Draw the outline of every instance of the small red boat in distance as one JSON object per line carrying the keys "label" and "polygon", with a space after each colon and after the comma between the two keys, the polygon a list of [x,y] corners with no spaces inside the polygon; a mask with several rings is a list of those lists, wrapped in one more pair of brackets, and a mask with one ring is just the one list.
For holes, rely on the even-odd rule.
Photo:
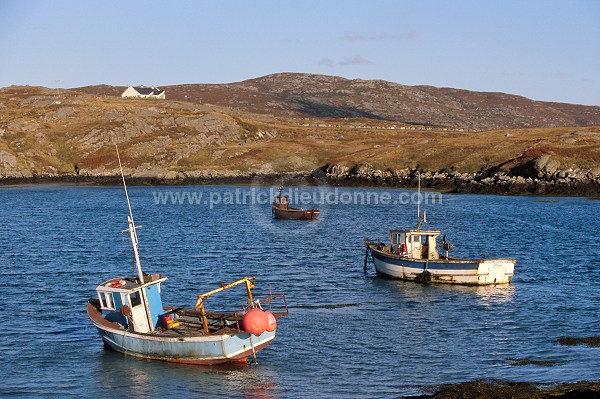
{"label": "small red boat in distance", "polygon": [[283,194],[283,186],[281,186],[279,194],[274,199],[272,203],[272,214],[275,219],[296,220],[312,220],[317,219],[321,212],[317,209],[303,209],[290,207],[289,196]]}

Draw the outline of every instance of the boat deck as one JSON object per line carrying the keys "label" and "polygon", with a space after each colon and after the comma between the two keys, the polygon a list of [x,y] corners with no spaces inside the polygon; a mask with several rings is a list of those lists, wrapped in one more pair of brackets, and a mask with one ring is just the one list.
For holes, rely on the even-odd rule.
{"label": "boat deck", "polygon": [[469,259],[440,255],[439,259],[429,259],[425,258],[417,259],[407,253],[401,254],[394,252],[393,247],[389,245],[382,245],[378,246],[377,243],[371,243],[366,246],[373,251],[381,254],[387,257],[395,259],[403,259],[417,261],[427,261],[431,263],[455,263],[459,264],[470,263],[481,263],[487,261],[503,261],[516,263],[516,259],[512,258],[475,258]]}
{"label": "boat deck", "polygon": [[[243,313],[239,312],[206,312],[209,330],[209,334],[205,333],[201,317],[201,312],[193,309],[189,309],[169,307],[164,307],[165,311],[174,315],[178,325],[168,329],[160,327],[151,332],[145,334],[159,337],[174,338],[182,338],[197,337],[211,335],[237,334],[243,331],[241,324],[243,317]],[[106,327],[125,331],[125,327],[119,323],[110,321],[105,319],[99,309],[93,302],[88,302],[87,310],[89,317],[95,322]],[[280,317],[286,314],[285,312],[272,312],[276,317]]]}
{"label": "boat deck", "polygon": [[[153,332],[148,334],[159,337],[172,338],[182,338],[197,337],[206,336],[204,330],[200,327],[193,325],[189,325],[185,323],[180,323],[179,326],[174,327],[170,329],[158,328]],[[224,328],[211,333],[208,335],[222,335],[226,334],[231,335],[236,334],[240,332],[240,330],[232,328]]]}

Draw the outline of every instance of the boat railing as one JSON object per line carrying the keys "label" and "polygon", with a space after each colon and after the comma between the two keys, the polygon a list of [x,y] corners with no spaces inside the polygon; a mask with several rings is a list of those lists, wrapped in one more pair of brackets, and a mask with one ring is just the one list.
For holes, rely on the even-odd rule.
{"label": "boat railing", "polygon": [[255,286],[256,277],[245,277],[231,283],[227,284],[222,283],[221,287],[215,289],[210,291],[203,294],[199,294],[196,302],[195,309],[200,311],[202,323],[203,323],[204,331],[206,334],[210,334],[208,321],[204,306],[204,301],[209,297],[215,294],[234,287],[241,284],[245,284],[247,293],[248,304],[253,304],[253,299],[252,290]]}
{"label": "boat railing", "polygon": [[262,294],[256,294],[255,292],[254,297],[256,298],[255,303],[264,310],[269,311],[277,318],[284,316],[288,314],[288,307],[286,298],[285,294],[281,293],[273,294],[274,293]]}

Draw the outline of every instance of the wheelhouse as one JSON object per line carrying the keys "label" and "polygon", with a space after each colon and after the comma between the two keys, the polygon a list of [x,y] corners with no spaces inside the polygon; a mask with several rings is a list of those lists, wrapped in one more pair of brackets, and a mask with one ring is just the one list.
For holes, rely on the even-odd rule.
{"label": "wheelhouse", "polygon": [[109,280],[97,286],[96,290],[102,314],[106,320],[116,322],[136,332],[150,332],[159,326],[162,321],[161,316],[165,313],[161,297],[161,283],[168,279],[162,274],[144,274],[144,283],[140,284],[138,278],[118,278]]}
{"label": "wheelhouse", "polygon": [[273,200],[274,205],[284,208],[288,206],[289,206],[289,196],[285,195],[279,195],[275,197],[274,198],[274,202]]}
{"label": "wheelhouse", "polygon": [[391,251],[399,255],[406,255],[416,259],[424,259],[435,260],[439,259],[439,255],[437,247],[437,238],[441,235],[441,231],[435,230],[422,230],[394,230],[390,231],[390,235]]}

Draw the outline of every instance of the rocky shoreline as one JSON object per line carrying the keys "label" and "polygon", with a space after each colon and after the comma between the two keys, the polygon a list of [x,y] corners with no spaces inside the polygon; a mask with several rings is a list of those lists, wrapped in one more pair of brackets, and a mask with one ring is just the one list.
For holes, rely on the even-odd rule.
{"label": "rocky shoreline", "polygon": [[540,385],[524,382],[488,381],[479,380],[477,381],[444,385],[436,393],[411,396],[400,396],[399,399],[552,399],[589,399],[600,398],[600,382],[591,382],[583,381],[575,383],[551,384]]}
{"label": "rocky shoreline", "polygon": [[[277,184],[283,179],[286,185],[327,185],[339,187],[381,187],[416,188],[420,182],[421,188],[449,193],[491,194],[508,195],[600,196],[600,168],[584,169],[559,169],[559,163],[546,154],[535,160],[506,170],[494,169],[473,173],[462,173],[458,171],[425,171],[417,169],[384,170],[374,169],[370,164],[362,164],[352,167],[336,164],[329,164],[312,171],[292,173],[271,173],[228,171],[201,171],[182,173],[154,170],[141,173],[137,171],[125,171],[129,185],[264,185]],[[49,184],[84,185],[121,185],[121,176],[114,171],[101,170],[97,173],[89,172],[81,175],[69,174],[50,174],[21,176],[0,176],[0,186],[16,185]]]}
{"label": "rocky shoreline", "polygon": [[357,165],[351,168],[341,165],[327,165],[312,173],[312,176],[324,178],[328,184],[335,186],[386,186],[412,188],[417,187],[419,179],[421,187],[449,193],[495,194],[521,195],[525,194],[578,196],[600,195],[600,168],[586,169],[559,169],[559,163],[551,159],[547,154],[535,160],[508,170],[492,169],[475,173],[463,173],[456,171],[423,171],[418,169],[384,170],[373,169],[369,164]]}
{"label": "rocky shoreline", "polygon": [[[255,185],[260,186],[280,184],[283,177],[287,185],[293,186],[298,185],[321,185],[325,183],[312,178],[310,172],[302,173],[246,173],[234,171],[230,172],[202,171],[187,174],[171,173],[167,174],[163,173],[150,174],[130,173],[126,170],[125,175],[128,186],[178,186],[201,185]],[[0,186],[57,185],[104,186],[122,186],[122,176],[116,172],[95,174],[88,173],[79,175],[71,174],[55,174],[33,175],[25,177],[11,177],[0,176]]]}
{"label": "rocky shoreline", "polygon": [[[398,397],[405,399],[506,399],[549,399],[553,398],[572,399],[600,399],[600,381],[583,381],[567,383],[546,383],[516,382],[497,380],[478,380],[453,384],[446,384],[425,389],[423,394]],[[592,336],[590,337],[562,337],[557,341],[560,345],[569,346],[582,345],[594,348],[600,347],[600,336]],[[516,359],[515,365],[533,365],[551,367],[553,363],[530,359]]]}

